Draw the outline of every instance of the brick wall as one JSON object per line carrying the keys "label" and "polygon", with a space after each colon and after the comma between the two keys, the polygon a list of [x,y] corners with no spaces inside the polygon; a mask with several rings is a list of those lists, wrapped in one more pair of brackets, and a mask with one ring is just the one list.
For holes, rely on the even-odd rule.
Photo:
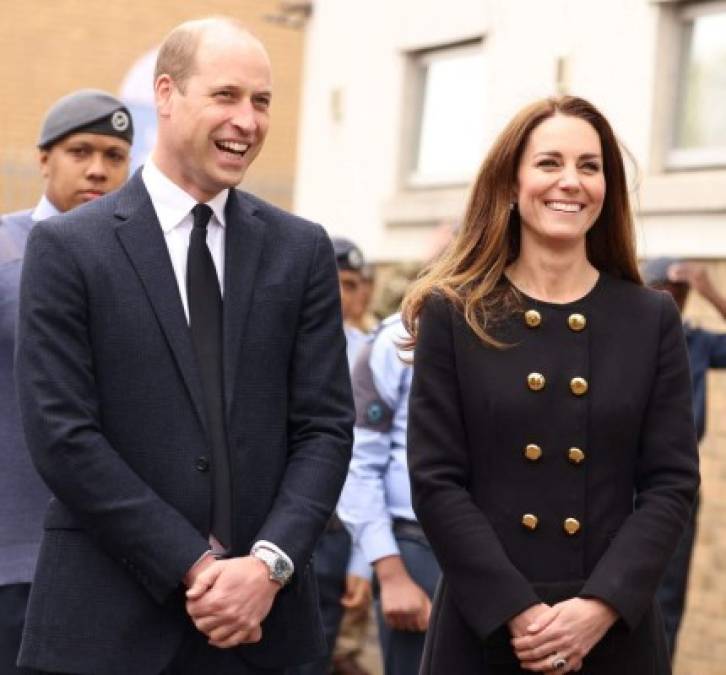
{"label": "brick wall", "polygon": [[240,19],[260,37],[269,49],[273,65],[274,91],[271,128],[265,148],[246,177],[244,187],[284,207],[290,208],[295,164],[303,33],[264,21],[262,17],[277,10],[278,0],[125,0],[121,2],[96,3],[84,0],[2,0],[2,20],[0,24],[0,192],[0,212],[33,205],[42,190],[34,147],[44,114],[54,100],[75,89],[88,87],[101,88],[116,94],[126,73],[136,60],[159,43],[170,29],[182,21],[212,14],[226,14]]}
{"label": "brick wall", "polygon": [[[726,371],[711,371],[708,377],[708,402],[707,433],[701,445],[702,498],[698,531],[692,567],[688,601],[676,658],[675,675],[726,675]],[[726,323],[710,305],[692,292],[686,308],[686,316],[703,328],[726,332]],[[709,263],[709,270],[720,292],[726,293],[726,262]]]}

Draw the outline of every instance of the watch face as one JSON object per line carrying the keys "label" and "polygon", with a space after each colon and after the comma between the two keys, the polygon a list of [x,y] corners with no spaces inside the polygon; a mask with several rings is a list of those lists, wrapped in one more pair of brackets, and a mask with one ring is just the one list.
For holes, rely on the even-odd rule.
{"label": "watch face", "polygon": [[282,577],[286,576],[287,572],[287,566],[285,562],[282,558],[276,558],[274,565],[274,572],[275,576]]}

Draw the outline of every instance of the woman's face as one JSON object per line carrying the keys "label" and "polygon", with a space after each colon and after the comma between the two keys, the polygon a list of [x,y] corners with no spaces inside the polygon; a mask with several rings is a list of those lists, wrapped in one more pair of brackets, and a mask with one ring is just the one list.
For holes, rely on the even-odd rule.
{"label": "woman's face", "polygon": [[600,139],[594,128],[587,122],[577,117],[556,114],[539,124],[531,133],[524,150],[517,174],[516,198],[521,221],[523,238],[533,238],[546,245],[573,243],[584,240],[586,234],[601,212],[606,190]]}

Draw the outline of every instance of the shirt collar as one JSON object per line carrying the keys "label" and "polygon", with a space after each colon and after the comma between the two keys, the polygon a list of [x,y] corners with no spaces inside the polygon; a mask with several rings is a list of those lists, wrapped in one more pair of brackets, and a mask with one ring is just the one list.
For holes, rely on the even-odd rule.
{"label": "shirt collar", "polygon": [[[176,227],[189,215],[192,208],[197,204],[197,200],[180,187],[164,174],[155,164],[152,159],[148,158],[142,169],[142,178],[148,192],[162,228],[165,234]],[[206,202],[210,206],[217,221],[221,226],[225,227],[225,216],[224,211],[230,189],[225,189]]]}
{"label": "shirt collar", "polygon": [[44,193],[32,214],[31,217],[34,222],[39,222],[60,214],[62,212],[57,209]]}

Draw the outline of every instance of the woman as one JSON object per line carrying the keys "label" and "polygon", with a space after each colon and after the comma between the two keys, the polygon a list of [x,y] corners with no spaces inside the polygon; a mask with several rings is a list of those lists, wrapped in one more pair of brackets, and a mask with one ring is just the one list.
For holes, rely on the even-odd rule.
{"label": "woman", "polygon": [[408,449],[415,509],[445,574],[433,610],[422,671],[426,675],[523,672],[656,675],[670,672],[662,627],[652,596],[686,521],[699,480],[688,365],[678,311],[668,295],[643,288],[636,265],[633,230],[622,158],[609,122],[588,102],[573,96],[539,101],[519,112],[494,143],[477,178],[463,226],[449,251],[410,290],[404,304],[404,318],[416,351],[410,407]]}

